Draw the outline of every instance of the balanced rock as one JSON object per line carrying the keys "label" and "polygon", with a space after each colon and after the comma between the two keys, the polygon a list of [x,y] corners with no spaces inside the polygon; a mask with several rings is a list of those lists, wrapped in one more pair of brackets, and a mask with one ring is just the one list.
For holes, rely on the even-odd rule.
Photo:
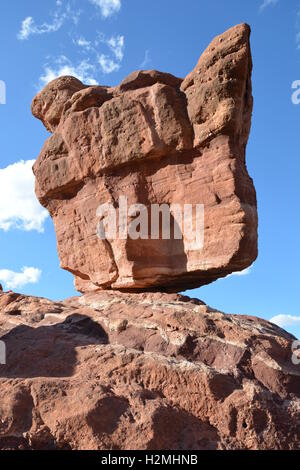
{"label": "balanced rock", "polygon": [[[61,266],[75,275],[76,288],[82,292],[104,289],[116,289],[130,291],[159,290],[174,292],[203,285],[250,266],[257,257],[257,217],[255,189],[246,169],[245,154],[251,122],[252,105],[251,76],[252,64],[249,40],[250,28],[244,23],[231,29],[215,39],[202,55],[195,69],[183,80],[166,73],[155,71],[136,71],[116,87],[86,86],[73,77],[61,77],[47,85],[33,100],[32,111],[52,134],[46,142],[34,167],[36,179],[36,194],[43,206],[49,210],[54,222]],[[100,237],[98,229],[100,220],[98,209],[108,204],[114,208],[117,220],[121,218],[121,197],[125,197],[129,208],[141,204],[148,210],[146,220],[154,206],[169,208],[170,237],[164,237],[159,226],[158,236],[151,236],[149,226],[139,238],[115,236]],[[193,207],[187,218],[187,226],[172,209],[173,205],[180,208]],[[125,212],[126,226],[132,222],[133,214]],[[188,235],[186,227],[192,228],[195,238]],[[195,206],[202,207],[203,211],[198,213]]]}
{"label": "balanced rock", "polygon": [[262,319],[240,315],[227,315],[208,307],[204,303],[175,294],[157,293],[141,293],[137,294],[103,291],[59,302],[9,293],[0,293],[0,345],[6,344],[6,364],[0,364],[0,449],[26,449],[119,450],[142,449],[156,450],[267,449],[299,449],[300,433],[300,370],[293,360],[293,337],[278,327]]}

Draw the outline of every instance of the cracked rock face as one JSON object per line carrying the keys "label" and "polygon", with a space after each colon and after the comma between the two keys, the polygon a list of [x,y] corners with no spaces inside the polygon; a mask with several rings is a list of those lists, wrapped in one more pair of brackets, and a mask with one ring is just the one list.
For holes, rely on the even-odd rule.
{"label": "cracked rock face", "polygon": [[120,450],[143,449],[155,450],[266,449],[299,449],[300,435],[300,366],[293,365],[292,358],[293,337],[278,327],[262,319],[239,315],[227,315],[210,308],[199,300],[192,300],[176,294],[149,293],[137,294],[104,291],[58,302],[11,293],[0,293],[0,340],[5,343],[7,352],[6,365],[0,365],[0,449],[116,449]]}
{"label": "cracked rock face", "polygon": [[[161,290],[174,292],[203,285],[251,265],[257,255],[257,217],[255,189],[246,169],[245,153],[251,122],[252,104],[251,81],[252,62],[249,42],[250,28],[244,23],[231,29],[215,39],[202,55],[195,69],[183,80],[166,73],[155,71],[139,71],[132,74],[116,87],[93,86],[89,87],[72,77],[62,77],[50,83],[33,99],[32,110],[52,134],[46,142],[34,167],[36,179],[36,193],[40,201],[49,211],[54,222],[61,266],[74,274],[76,288],[82,292],[108,288],[130,291]],[[143,204],[149,209],[153,204],[178,204],[183,210],[184,204],[204,204],[204,240],[191,241],[183,228],[181,240],[171,235],[170,239],[125,239],[115,238],[102,240],[97,237],[97,207],[109,202],[120,213],[119,196],[127,196],[128,205]],[[187,223],[195,229],[196,219],[194,211]],[[171,214],[171,233],[178,220]]]}

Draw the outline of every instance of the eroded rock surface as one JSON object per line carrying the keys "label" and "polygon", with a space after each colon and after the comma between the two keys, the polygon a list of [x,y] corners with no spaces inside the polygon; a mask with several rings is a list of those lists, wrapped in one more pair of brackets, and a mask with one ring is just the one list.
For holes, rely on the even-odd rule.
{"label": "eroded rock surface", "polygon": [[176,294],[131,294],[103,291],[69,299],[63,302],[54,302],[13,293],[0,293],[0,340],[5,342],[7,350],[7,365],[0,365],[0,449],[177,449],[299,449],[300,435],[300,367],[292,364],[292,336],[269,322],[253,317],[224,314],[202,303]]}
{"label": "eroded rock surface", "polygon": [[[155,71],[135,71],[117,87],[86,86],[73,77],[62,77],[50,83],[33,99],[32,110],[52,134],[46,142],[34,167],[36,178],[36,193],[41,203],[49,210],[54,222],[61,266],[75,275],[77,289],[83,292],[104,288],[132,291],[157,290],[178,291],[207,284],[234,271],[242,270],[252,264],[257,255],[257,218],[255,189],[246,169],[245,152],[251,121],[252,104],[251,81],[252,62],[249,42],[250,28],[244,23],[231,29],[215,39],[202,55],[195,69],[183,80],[166,73]],[[127,197],[129,205],[139,203],[149,208],[154,204],[204,205],[204,242],[189,240],[184,229],[182,239],[129,239],[100,240],[96,233],[98,221],[96,213],[99,204],[111,203],[119,211],[119,199],[122,195]],[[171,213],[171,224],[176,225],[179,221]],[[189,222],[195,228],[195,212]]]}

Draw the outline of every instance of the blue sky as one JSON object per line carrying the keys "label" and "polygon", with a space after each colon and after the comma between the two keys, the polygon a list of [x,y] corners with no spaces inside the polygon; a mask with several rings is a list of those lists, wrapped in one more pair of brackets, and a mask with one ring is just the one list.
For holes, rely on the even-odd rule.
{"label": "blue sky", "polygon": [[291,86],[300,78],[300,0],[209,0],[151,0],[49,0],[41,2],[36,0],[11,0],[1,7],[0,28],[1,48],[0,91],[6,83],[6,105],[0,104],[0,244],[1,248],[0,281],[6,286],[25,293],[49,297],[55,299],[74,295],[72,276],[59,268],[54,230],[50,219],[34,199],[32,188],[33,180],[30,170],[31,162],[37,157],[48,134],[41,124],[31,116],[30,105],[32,98],[45,83],[59,74],[74,74],[88,83],[115,85],[131,72],[141,68],[167,71],[179,76],[184,76],[193,69],[200,55],[214,37],[237,23],[246,22],[251,25],[252,33],[254,114],[251,134],[247,151],[248,170],[254,180],[257,191],[259,216],[259,258],[251,269],[241,275],[234,275],[205,287],[188,292],[190,296],[200,298],[212,306],[227,312],[252,314],[276,321],[300,338],[299,266],[300,262],[299,246],[300,224],[298,201],[300,168],[299,149],[300,95]]}

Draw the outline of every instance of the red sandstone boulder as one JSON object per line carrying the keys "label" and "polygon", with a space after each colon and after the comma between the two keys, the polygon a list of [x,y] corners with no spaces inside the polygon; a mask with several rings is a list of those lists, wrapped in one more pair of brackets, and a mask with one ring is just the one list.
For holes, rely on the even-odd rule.
{"label": "red sandstone boulder", "polygon": [[[251,78],[252,62],[249,42],[250,28],[244,23],[231,29],[214,40],[201,57],[195,69],[183,80],[162,72],[152,71],[135,71],[117,87],[86,87],[73,77],[62,77],[50,83],[33,101],[32,111],[53,134],[46,142],[34,167],[36,179],[36,193],[41,203],[49,210],[54,222],[61,266],[74,274],[77,289],[83,292],[107,288],[131,291],[155,290],[178,291],[203,285],[251,265],[257,256],[257,217],[255,189],[246,169],[245,152],[250,128],[252,107]],[[99,239],[97,207],[109,203],[120,213],[119,196],[127,196],[128,205],[142,204],[149,209],[156,204],[175,205],[180,206],[202,204],[204,208],[203,237],[191,240],[174,214],[170,214],[172,228],[179,227],[183,237],[136,239],[118,237]],[[188,221],[189,226],[196,227],[196,217],[193,211]]]}
{"label": "red sandstone boulder", "polygon": [[258,318],[239,315],[226,315],[202,303],[174,294],[133,294],[105,291],[57,302],[0,292],[0,341],[4,342],[7,350],[6,365],[0,365],[0,449],[147,449],[151,450],[252,449],[299,449],[300,431],[300,368],[292,363],[292,346],[294,338],[279,327]]}

